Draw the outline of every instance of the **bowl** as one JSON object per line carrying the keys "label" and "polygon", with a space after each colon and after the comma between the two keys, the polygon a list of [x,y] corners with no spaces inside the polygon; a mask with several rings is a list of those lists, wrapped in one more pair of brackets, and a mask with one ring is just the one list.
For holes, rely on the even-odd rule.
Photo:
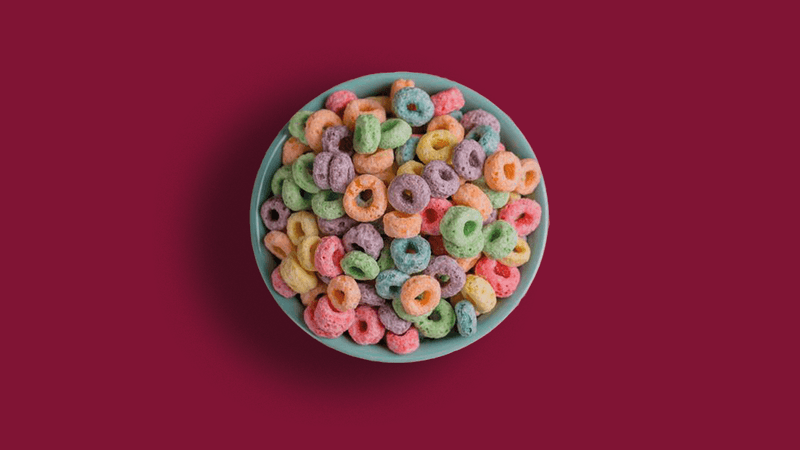
{"label": "bowl", "polygon": [[[395,363],[422,361],[439,357],[461,349],[484,337],[505,319],[515,308],[528,290],[540,265],[545,245],[549,223],[549,209],[543,176],[532,197],[542,206],[541,225],[527,238],[532,251],[530,261],[520,268],[521,278],[519,287],[510,298],[499,299],[494,310],[478,317],[477,333],[466,338],[453,331],[443,339],[424,339],[416,351],[406,355],[393,354],[384,344],[362,346],[352,341],[346,333],[335,339],[319,338],[309,330],[303,320],[304,307],[298,298],[287,299],[276,292],[270,280],[270,275],[280,261],[265,249],[262,241],[267,231],[260,218],[260,206],[268,197],[269,183],[274,173],[281,165],[282,146],[290,136],[287,123],[274,140],[267,151],[257,174],[252,196],[250,214],[252,245],[259,270],[270,292],[280,307],[301,329],[326,346],[352,356],[368,360]],[[476,92],[456,82],[433,75],[409,72],[371,74],[339,84],[322,93],[300,109],[313,111],[323,108],[326,98],[333,92],[344,89],[354,91],[359,98],[388,94],[392,82],[399,78],[414,79],[416,86],[431,94],[456,86],[462,91],[466,103],[462,110],[483,109],[494,115],[501,123],[501,142],[521,158],[535,158],[530,145],[513,121],[494,104]],[[498,341],[498,345],[510,344]]]}

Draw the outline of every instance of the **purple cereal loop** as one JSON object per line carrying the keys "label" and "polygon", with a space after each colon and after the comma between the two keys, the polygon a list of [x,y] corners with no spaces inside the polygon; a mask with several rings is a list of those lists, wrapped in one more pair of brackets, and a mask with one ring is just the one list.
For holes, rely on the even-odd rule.
{"label": "purple cereal loop", "polygon": [[496,117],[486,111],[481,109],[477,109],[465,113],[461,119],[461,123],[464,128],[465,133],[470,131],[474,127],[480,125],[488,125],[498,133],[500,133],[500,123]]}
{"label": "purple cereal loop", "polygon": [[[441,298],[449,298],[461,291],[466,281],[466,275],[464,271],[452,257],[444,255],[435,257],[423,272],[426,275],[434,277],[441,284]],[[438,277],[445,274],[450,279],[446,282],[441,282]]]}
{"label": "purple cereal loop", "polygon": [[373,258],[377,260],[383,247],[383,240],[379,232],[369,223],[363,223],[349,229],[344,235],[342,240],[346,252],[357,251],[362,251]]}
{"label": "purple cereal loop", "polygon": [[329,173],[330,163],[334,153],[326,152],[321,152],[315,156],[313,163],[312,177],[315,185],[323,190],[330,189],[329,179]]}
{"label": "purple cereal loop", "polygon": [[357,224],[358,222],[346,215],[339,218],[330,220],[317,217],[317,222],[320,234],[324,236],[333,235],[341,237],[351,228]]}
{"label": "purple cereal loop", "polygon": [[454,147],[453,154],[453,165],[454,171],[468,181],[472,181],[481,177],[483,173],[484,164],[486,157],[486,153],[482,146],[476,141],[469,139],[465,139]]}
{"label": "purple cereal loop", "polygon": [[364,304],[372,306],[381,306],[385,304],[385,300],[377,295],[376,291],[374,286],[366,283],[358,282],[357,285],[361,294],[359,305]]}
{"label": "purple cereal loop", "polygon": [[345,154],[336,152],[333,155],[329,166],[328,179],[331,191],[338,193],[344,193],[346,190],[348,185],[355,177],[355,170],[351,158]]}
{"label": "purple cereal loop", "polygon": [[400,318],[395,312],[393,308],[389,303],[386,303],[378,308],[378,312],[379,320],[387,330],[397,335],[402,335],[411,327],[411,323]]}
{"label": "purple cereal loop", "polygon": [[[394,178],[390,184],[388,190],[388,202],[397,210],[409,214],[416,214],[422,211],[427,205],[430,200],[431,194],[430,188],[423,178],[414,174],[403,174]],[[410,195],[404,193],[410,191]]]}
{"label": "purple cereal loop", "polygon": [[496,209],[495,208],[487,219],[483,221],[483,226],[487,225],[496,221],[497,219],[498,214],[498,210]]}
{"label": "purple cereal loop", "polygon": [[342,125],[338,126],[330,127],[323,132],[322,139],[322,152],[334,152],[343,153],[348,155],[352,155],[354,151],[353,146],[353,133],[349,130],[347,126]]}
{"label": "purple cereal loop", "polygon": [[427,183],[430,189],[431,197],[440,198],[446,198],[451,196],[456,193],[460,186],[460,182],[456,173],[446,162],[439,160],[434,160],[425,165],[423,170],[422,177]]}
{"label": "purple cereal loop", "polygon": [[286,229],[289,216],[291,212],[285,205],[281,197],[274,196],[263,203],[260,210],[260,214],[265,227],[271,231],[276,230],[282,231]]}

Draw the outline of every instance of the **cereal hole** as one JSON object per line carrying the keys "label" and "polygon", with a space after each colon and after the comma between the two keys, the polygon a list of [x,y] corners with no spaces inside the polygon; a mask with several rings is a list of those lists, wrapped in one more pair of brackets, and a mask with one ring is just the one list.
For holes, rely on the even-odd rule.
{"label": "cereal hole", "polygon": [[402,192],[402,199],[407,202],[412,203],[413,203],[414,199],[413,194],[410,190],[407,189]]}
{"label": "cereal hole", "polygon": [[428,320],[434,321],[435,322],[439,322],[437,321],[441,320],[441,316],[439,312],[435,310],[428,316]]}
{"label": "cereal hole", "polygon": [[509,278],[511,274],[510,270],[507,266],[499,264],[496,264],[494,270],[495,274],[496,274],[501,277],[505,278]]}
{"label": "cereal hole", "polygon": [[440,150],[444,148],[448,145],[447,141],[443,139],[435,139],[431,144],[433,149],[436,150]]}
{"label": "cereal hole", "polygon": [[470,166],[473,167],[479,167],[483,166],[476,152],[471,152],[473,153],[470,153],[468,161]]}
{"label": "cereal hole", "polygon": [[464,224],[464,234],[465,236],[469,236],[473,234],[476,231],[477,227],[477,223],[473,221],[470,221]]}
{"label": "cereal hole", "polygon": [[368,324],[364,321],[360,321],[358,327],[359,331],[364,332],[366,332],[368,328]]}
{"label": "cereal hole", "polygon": [[515,168],[513,164],[506,164],[504,167],[504,174],[506,178],[512,180],[516,178],[516,172]]}
{"label": "cereal hole", "polygon": [[351,266],[353,267],[350,267],[350,272],[356,277],[361,278],[365,276],[365,272],[358,267]]}
{"label": "cereal hole", "polygon": [[269,215],[269,219],[272,221],[277,221],[280,217],[278,211],[273,209],[274,210],[270,210]]}
{"label": "cereal hole", "polygon": [[332,293],[333,298],[336,302],[341,303],[344,301],[345,295],[343,290],[338,289],[334,289]]}
{"label": "cereal hole", "polygon": [[426,221],[432,223],[436,221],[438,217],[438,216],[437,212],[433,209],[427,209],[425,212],[425,217]]}
{"label": "cereal hole", "polygon": [[285,252],[282,248],[278,247],[276,248],[275,249],[275,253],[280,259],[284,259],[287,256]]}
{"label": "cereal hole", "polygon": [[417,109],[416,105],[412,103],[407,106],[407,109],[410,111],[416,111]]}
{"label": "cereal hole", "polygon": [[441,170],[439,173],[439,177],[443,180],[448,181],[453,179],[453,174],[449,171],[445,170]]}
{"label": "cereal hole", "polygon": [[530,172],[526,172],[525,177],[525,183],[527,184],[531,184],[534,182],[535,178],[535,173],[532,171],[528,171]]}
{"label": "cereal hole", "polygon": [[448,275],[444,274],[441,274],[437,276],[437,279],[442,283],[446,283],[450,281],[450,277]]}
{"label": "cereal hole", "polygon": [[495,229],[490,236],[490,241],[495,241],[501,237],[501,231],[497,229]]}

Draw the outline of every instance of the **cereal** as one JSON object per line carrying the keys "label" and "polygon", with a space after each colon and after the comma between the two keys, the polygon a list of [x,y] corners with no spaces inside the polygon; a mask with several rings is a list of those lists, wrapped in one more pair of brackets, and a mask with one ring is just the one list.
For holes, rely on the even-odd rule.
{"label": "cereal", "polygon": [[350,251],[343,257],[340,263],[341,267],[345,274],[357,280],[373,280],[379,273],[379,268],[376,260],[363,252],[357,251]]}
{"label": "cereal", "polygon": [[527,158],[521,160],[521,175],[517,186],[514,192],[518,194],[525,195],[531,194],[539,184],[541,176],[541,170],[538,162],[535,159]]}
{"label": "cereal", "polygon": [[382,306],[387,302],[383,298],[378,295],[374,286],[363,282],[357,283],[361,295],[359,305]]}
{"label": "cereal", "polygon": [[325,338],[335,338],[340,336],[344,331],[337,333],[321,330],[316,323],[316,312],[317,306],[321,302],[313,299],[305,308],[303,316],[305,324],[314,335]]}
{"label": "cereal", "polygon": [[412,327],[408,331],[401,335],[397,335],[391,332],[386,332],[386,337],[387,347],[393,352],[400,355],[408,354],[418,350],[420,343],[417,329]]}
{"label": "cereal", "polygon": [[328,175],[327,179],[331,190],[338,193],[344,193],[349,185],[355,178],[355,173],[353,164],[351,158],[344,154],[340,154],[334,153],[330,160],[327,173]]}
{"label": "cereal", "polygon": [[519,237],[515,246],[507,256],[499,260],[500,263],[510,267],[518,267],[528,262],[531,255],[531,249],[524,237]]}
{"label": "cereal", "polygon": [[475,308],[476,312],[480,314],[485,314],[492,310],[496,305],[496,295],[492,287],[487,280],[479,276],[469,274],[464,285],[461,292],[465,299],[471,302]]}
{"label": "cereal", "polygon": [[447,254],[444,244],[443,239],[441,235],[433,235],[427,238],[431,246],[431,251],[433,255],[439,256]]}
{"label": "cereal", "polygon": [[421,126],[430,121],[434,114],[434,106],[429,96],[424,90],[414,87],[406,87],[399,90],[393,95],[392,100],[393,111],[398,118],[402,119],[412,126]]}
{"label": "cereal", "polygon": [[310,111],[299,111],[290,119],[288,129],[291,135],[297,139],[303,144],[308,144],[305,135],[305,126],[309,117],[314,113]]}
{"label": "cereal", "polygon": [[391,168],[394,161],[394,152],[390,149],[386,149],[378,148],[376,152],[368,155],[358,153],[353,156],[353,165],[357,173],[362,174],[379,174]]}
{"label": "cereal", "polygon": [[399,299],[405,312],[413,317],[426,316],[432,312],[440,302],[441,296],[440,284],[433,278],[427,275],[417,275],[408,279],[403,285]]}
{"label": "cereal", "polygon": [[390,184],[395,177],[395,172],[393,169],[394,166],[390,167],[385,170],[375,174],[374,175],[386,185]]}
{"label": "cereal", "polygon": [[327,293],[334,308],[340,311],[345,311],[349,309],[354,309],[358,304],[360,300],[360,291],[356,282],[353,278],[347,275],[339,275],[331,279],[328,285]]}
{"label": "cereal", "polygon": [[291,165],[298,157],[307,152],[311,152],[311,148],[301,142],[292,135],[284,144],[282,148],[282,164],[287,165]]}
{"label": "cereal", "polygon": [[292,179],[286,179],[282,185],[282,199],[286,207],[293,211],[301,211],[311,209],[311,201],[313,194],[301,189]]}
{"label": "cereal", "polygon": [[475,273],[489,282],[497,297],[502,298],[509,297],[516,289],[519,284],[521,275],[518,268],[514,267],[509,267],[495,260],[484,257],[479,260],[475,267]]}
{"label": "cereal", "polygon": [[358,222],[346,215],[339,218],[330,220],[317,217],[318,226],[321,235],[326,236],[330,235],[343,236],[347,231],[358,223]]}
{"label": "cereal", "polygon": [[519,193],[515,192],[510,192],[509,195],[509,202],[515,201],[521,198],[521,196]]}
{"label": "cereal", "polygon": [[358,153],[365,154],[369,154],[373,153],[377,150],[381,137],[381,124],[375,116],[368,114],[362,114],[356,120],[353,141],[354,150]]}
{"label": "cereal", "polygon": [[322,297],[316,304],[316,308],[314,316],[314,322],[321,331],[337,335],[341,335],[345,331],[357,320],[354,309],[338,310],[329,297]]}
{"label": "cereal", "polygon": [[321,238],[317,245],[317,248],[314,255],[314,264],[316,269],[320,275],[331,278],[341,275],[343,273],[340,265],[341,259],[345,256],[345,251],[341,240],[336,236],[327,236]]}
{"label": "cereal", "polygon": [[483,247],[483,239],[479,237],[479,238],[469,241],[460,242],[444,240],[444,245],[447,253],[455,258],[471,258],[481,254]]}
{"label": "cereal", "polygon": [[287,220],[287,234],[294,245],[298,245],[303,237],[310,236],[319,236],[319,231],[316,220],[313,214],[305,211],[293,213]]}
{"label": "cereal", "polygon": [[440,231],[444,239],[455,242],[464,243],[481,239],[482,244],[482,218],[480,212],[473,208],[462,206],[453,206],[447,210],[440,222]]}
{"label": "cereal", "polygon": [[417,214],[423,210],[430,200],[431,195],[431,191],[425,180],[421,176],[410,174],[404,174],[396,177],[389,186],[388,191],[388,202],[398,211],[408,214]]}
{"label": "cereal", "polygon": [[442,199],[449,197],[456,193],[460,186],[458,177],[453,168],[443,161],[439,160],[434,160],[424,166],[422,177],[429,187],[430,192],[430,196]]}
{"label": "cereal", "polygon": [[383,223],[385,234],[390,237],[395,238],[410,238],[419,234],[421,230],[422,218],[420,214],[408,214],[398,211],[392,211],[383,215]]}
{"label": "cereal", "polygon": [[478,125],[468,132],[464,139],[477,141],[481,146],[487,156],[493,154],[497,151],[499,143],[499,134],[487,125]]}
{"label": "cereal", "polygon": [[408,274],[418,273],[425,269],[428,265],[431,255],[430,245],[427,240],[419,236],[415,236],[411,238],[398,238],[391,242],[390,249],[392,258],[397,269]]}
{"label": "cereal", "polygon": [[[375,221],[383,215],[387,206],[386,187],[383,182],[373,175],[360,175],[354,179],[347,187],[343,200],[344,209],[348,216],[360,222],[368,222]],[[362,200],[367,202],[360,206],[355,199],[360,196],[367,191],[371,193],[371,198]]]}
{"label": "cereal", "polygon": [[447,130],[454,136],[457,142],[461,142],[465,136],[465,132],[463,126],[455,119],[449,115],[441,115],[432,119],[427,125],[426,132],[429,132],[437,130]]}
{"label": "cereal", "polygon": [[504,220],[498,220],[488,225],[484,226],[483,231],[484,242],[483,245],[483,251],[486,256],[495,260],[503,258],[509,255],[517,244],[518,236],[514,227]]}
{"label": "cereal", "polygon": [[296,254],[298,261],[303,268],[304,269],[309,272],[316,272],[315,261],[315,254],[320,240],[319,236],[313,235],[315,236],[307,236],[302,238],[297,246]]}
{"label": "cereal", "polygon": [[471,183],[480,188],[489,199],[491,204],[492,208],[496,209],[501,208],[507,204],[511,193],[507,192],[497,191],[490,188],[487,184],[484,178],[480,178]]}
{"label": "cereal", "polygon": [[456,324],[458,332],[461,336],[472,336],[477,330],[477,320],[475,308],[471,302],[465,300],[461,300],[455,305],[454,310],[456,317]]}
{"label": "cereal", "polygon": [[401,289],[403,285],[410,277],[406,274],[398,270],[390,269],[379,273],[375,281],[375,292],[381,297],[385,299],[395,299],[400,297]]}
{"label": "cereal", "polygon": [[295,251],[295,246],[284,232],[278,231],[271,231],[266,234],[263,241],[265,248],[279,259],[282,260],[291,253]]}
{"label": "cereal", "polygon": [[386,110],[377,101],[366,99],[357,99],[350,102],[346,107],[343,114],[343,123],[351,130],[355,130],[356,121],[359,116],[366,114],[375,116],[381,124],[386,120]]}
{"label": "cereal", "polygon": [[431,96],[431,100],[434,105],[434,116],[441,116],[446,115],[461,108],[465,105],[465,100],[460,90],[456,87],[451,88],[440,92]]}
{"label": "cereal", "polygon": [[540,222],[542,213],[541,206],[534,200],[526,198],[520,198],[520,199],[510,203],[499,212],[498,218],[509,222],[516,230],[519,236],[526,236],[534,231],[538,226]]}
{"label": "cereal", "polygon": [[420,176],[424,173],[424,169],[425,165],[415,160],[411,160],[401,165],[397,170],[397,176],[405,174],[412,174]]}
{"label": "cereal", "polygon": [[446,298],[454,295],[461,291],[466,280],[466,276],[465,272],[451,256],[436,256],[430,263],[423,273],[432,277],[438,280],[441,286],[441,296]]}
{"label": "cereal", "polygon": [[289,298],[294,296],[297,294],[289,285],[285,283],[280,274],[280,268],[276,267],[271,274],[271,279],[273,287],[278,294],[284,297]]}
{"label": "cereal", "polygon": [[394,263],[391,257],[390,248],[389,246],[384,246],[380,253],[380,255],[377,261],[380,270],[384,271],[395,268]]}
{"label": "cereal", "polygon": [[313,301],[318,301],[321,297],[326,296],[327,292],[327,283],[319,282],[316,287],[309,291],[305,293],[300,295],[301,303],[305,306],[309,305]]}
{"label": "cereal", "polygon": [[343,195],[329,190],[324,190],[313,195],[311,205],[313,213],[319,218],[330,220],[337,219],[345,215],[344,209],[342,203]]}
{"label": "cereal", "polygon": [[283,186],[284,182],[288,180],[292,180],[292,175],[291,166],[284,165],[277,170],[272,179],[270,185],[272,193],[276,196],[282,196]]}
{"label": "cereal", "polygon": [[362,251],[374,259],[378,259],[384,246],[383,240],[380,234],[371,223],[363,223],[353,227],[344,234],[343,241],[345,251],[349,252],[354,251]]}
{"label": "cereal", "polygon": [[428,204],[420,214],[422,220],[420,232],[423,234],[436,236],[441,234],[440,231],[440,222],[447,210],[453,206],[449,201],[443,198],[431,198]]}
{"label": "cereal", "polygon": [[453,155],[453,150],[458,141],[450,131],[446,130],[434,130],[423,135],[420,139],[417,145],[416,152],[417,156],[422,162],[426,164],[434,160],[450,161]]}
{"label": "cereal", "polygon": [[376,344],[384,337],[385,329],[379,319],[378,314],[372,307],[364,305],[355,308],[355,322],[349,327],[348,332],[354,342],[360,345],[367,345]]}
{"label": "cereal", "polygon": [[388,96],[373,96],[371,97],[367,97],[368,100],[374,101],[381,105],[381,107],[385,110],[388,115],[392,111],[391,104],[391,98]]}
{"label": "cereal", "polygon": [[323,133],[322,138],[322,148],[323,152],[333,152],[344,153],[350,155],[354,152],[353,145],[353,132],[346,126],[342,125],[327,128]]}
{"label": "cereal", "polygon": [[454,147],[452,160],[454,171],[459,175],[468,181],[476,180],[483,175],[483,168],[486,157],[485,152],[478,142],[472,140],[464,140]]}
{"label": "cereal", "polygon": [[395,162],[401,166],[410,161],[414,159],[416,155],[416,148],[419,141],[421,135],[413,135],[407,139],[404,143],[395,149]]}
{"label": "cereal", "polygon": [[486,159],[484,170],[485,181],[489,188],[496,191],[506,192],[510,192],[515,190],[522,174],[520,160],[513,152],[498,152],[493,154]]}
{"label": "cereal", "polygon": [[338,115],[342,115],[346,106],[352,101],[358,99],[354,92],[347,90],[340,90],[334,92],[327,97],[325,104],[325,108],[332,111]]}
{"label": "cereal", "polygon": [[426,313],[418,316],[412,315],[406,312],[403,306],[401,299],[398,297],[391,302],[392,307],[394,311],[401,320],[407,321],[413,324],[418,322],[432,313],[433,309]]}
{"label": "cereal", "polygon": [[456,322],[456,316],[452,306],[446,301],[440,301],[434,309],[431,314],[416,323],[415,325],[419,332],[424,336],[431,339],[437,339],[445,337],[452,329]]}
{"label": "cereal", "polygon": [[390,304],[386,303],[379,307],[378,312],[379,319],[387,331],[396,334],[403,334],[411,327],[412,323],[401,319],[395,312],[393,307]]}
{"label": "cereal", "polygon": [[318,152],[322,151],[322,137],[325,130],[330,127],[339,126],[343,124],[342,120],[335,112],[325,109],[321,109],[310,115],[307,120],[304,128],[305,142],[314,152]]}
{"label": "cereal", "polygon": [[273,231],[278,230],[278,231],[286,229],[288,218],[291,213],[289,209],[285,205],[280,197],[272,197],[263,203],[260,210],[262,221],[267,229]]}
{"label": "cereal", "polygon": [[481,109],[477,109],[464,113],[461,119],[461,123],[464,127],[466,131],[470,131],[473,127],[481,125],[489,125],[495,132],[500,133],[501,130],[499,121],[491,114]]}
{"label": "cereal", "polygon": [[455,258],[456,261],[461,268],[466,272],[472,269],[480,258],[482,253],[479,253],[474,256],[467,258]]}
{"label": "cereal", "polygon": [[283,260],[279,266],[281,278],[296,292],[302,294],[309,291],[315,287],[318,282],[316,276],[310,273],[303,268],[298,261],[295,253],[291,253]]}
{"label": "cereal", "polygon": [[394,98],[395,94],[401,89],[408,87],[415,87],[415,84],[413,80],[398,79],[394,81],[391,87],[390,92],[390,101]]}
{"label": "cereal", "polygon": [[402,119],[394,118],[387,120],[380,125],[380,137],[379,148],[394,149],[399,147],[405,143],[411,136],[412,132],[412,127]]}
{"label": "cereal", "polygon": [[312,173],[315,157],[314,153],[307,153],[300,156],[292,165],[292,174],[294,182],[302,189],[307,192],[314,194],[320,191],[320,188],[315,184]]}
{"label": "cereal", "polygon": [[491,202],[486,194],[478,187],[470,183],[466,183],[460,187],[452,197],[453,204],[458,205],[468,206],[475,209],[480,212],[483,220],[487,219],[493,210]]}

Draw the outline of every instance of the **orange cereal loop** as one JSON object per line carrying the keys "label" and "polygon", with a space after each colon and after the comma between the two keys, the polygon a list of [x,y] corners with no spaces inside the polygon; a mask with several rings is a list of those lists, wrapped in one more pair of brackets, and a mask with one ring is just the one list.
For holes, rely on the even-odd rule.
{"label": "orange cereal loop", "polygon": [[386,111],[381,104],[374,100],[366,99],[358,99],[352,101],[345,107],[343,118],[343,122],[352,132],[355,128],[356,118],[362,114],[370,114],[375,116],[382,124],[386,119]]}
{"label": "orange cereal loop", "polygon": [[510,192],[515,190],[522,174],[520,159],[513,152],[504,151],[502,152],[495,152],[486,159],[484,167],[484,176],[486,183],[490,189],[501,192]]}
{"label": "orange cereal loop", "polygon": [[420,234],[422,222],[422,216],[419,214],[408,214],[398,211],[392,211],[385,214],[383,218],[384,231],[387,236],[394,238],[410,238]]}
{"label": "orange cereal loop", "polygon": [[460,187],[452,197],[452,201],[454,205],[458,205],[467,206],[478,210],[481,214],[484,220],[488,219],[493,210],[491,202],[487,195],[478,187],[470,183],[466,183]]}
{"label": "orange cereal loop", "polygon": [[310,115],[305,125],[305,138],[310,148],[316,153],[322,151],[322,136],[325,130],[329,127],[342,125],[342,121],[337,114],[332,111],[325,109],[321,109]]}
{"label": "orange cereal loop", "polygon": [[433,277],[426,275],[418,275],[410,278],[404,283],[401,289],[400,300],[405,312],[413,316],[423,316],[431,312],[439,303],[441,299],[441,288],[439,282]]}
{"label": "orange cereal loop", "polygon": [[[415,87],[415,82],[412,80],[398,79],[393,82],[390,90],[390,94],[389,99],[393,99],[396,93],[401,89],[408,87]],[[393,108],[390,103],[390,109],[394,109]]]}
{"label": "orange cereal loop", "polygon": [[344,193],[343,200],[343,206],[347,215],[353,219],[360,222],[371,222],[380,218],[386,210],[388,202],[386,185],[375,175],[366,174],[358,176],[351,181]]}
{"label": "orange cereal loop", "polygon": [[309,305],[312,301],[317,300],[321,297],[327,295],[327,286],[329,285],[319,282],[316,287],[309,291],[303,294],[300,294],[301,303],[305,306]]}
{"label": "orange cereal loop", "polygon": [[466,272],[472,269],[476,264],[482,255],[480,252],[479,254],[471,258],[454,258],[459,266]]}
{"label": "orange cereal loop", "polygon": [[304,144],[294,137],[290,137],[283,145],[282,160],[282,165],[291,165],[298,157],[307,152],[311,152],[311,148]]}
{"label": "orange cereal loop", "polygon": [[395,171],[392,166],[374,175],[381,180],[384,184],[388,186],[395,177],[396,175]]}
{"label": "orange cereal loop", "polygon": [[374,154],[365,154],[357,153],[353,155],[352,160],[355,171],[360,174],[377,174],[391,168],[394,161],[394,152],[390,149],[378,149]]}
{"label": "orange cereal loop", "polygon": [[266,234],[263,240],[266,249],[271,253],[281,260],[285,258],[296,249],[294,245],[287,234],[276,230]]}
{"label": "orange cereal loop", "polygon": [[361,298],[361,294],[356,281],[351,277],[347,275],[339,275],[331,280],[327,287],[327,295],[334,308],[342,312],[356,308]]}
{"label": "orange cereal loop", "polygon": [[541,175],[541,170],[539,164],[535,159],[528,158],[521,160],[521,170],[522,174],[519,183],[514,191],[516,193],[522,195],[527,195],[532,193],[539,184]]}
{"label": "orange cereal loop", "polygon": [[463,140],[465,133],[464,127],[460,123],[460,122],[448,114],[444,115],[436,116],[428,123],[426,132],[429,132],[437,130],[449,130],[459,143]]}
{"label": "orange cereal loop", "polygon": [[390,114],[392,110],[392,106],[390,97],[386,96],[375,96],[373,97],[367,97],[367,99],[372,100],[380,104],[388,114]]}

